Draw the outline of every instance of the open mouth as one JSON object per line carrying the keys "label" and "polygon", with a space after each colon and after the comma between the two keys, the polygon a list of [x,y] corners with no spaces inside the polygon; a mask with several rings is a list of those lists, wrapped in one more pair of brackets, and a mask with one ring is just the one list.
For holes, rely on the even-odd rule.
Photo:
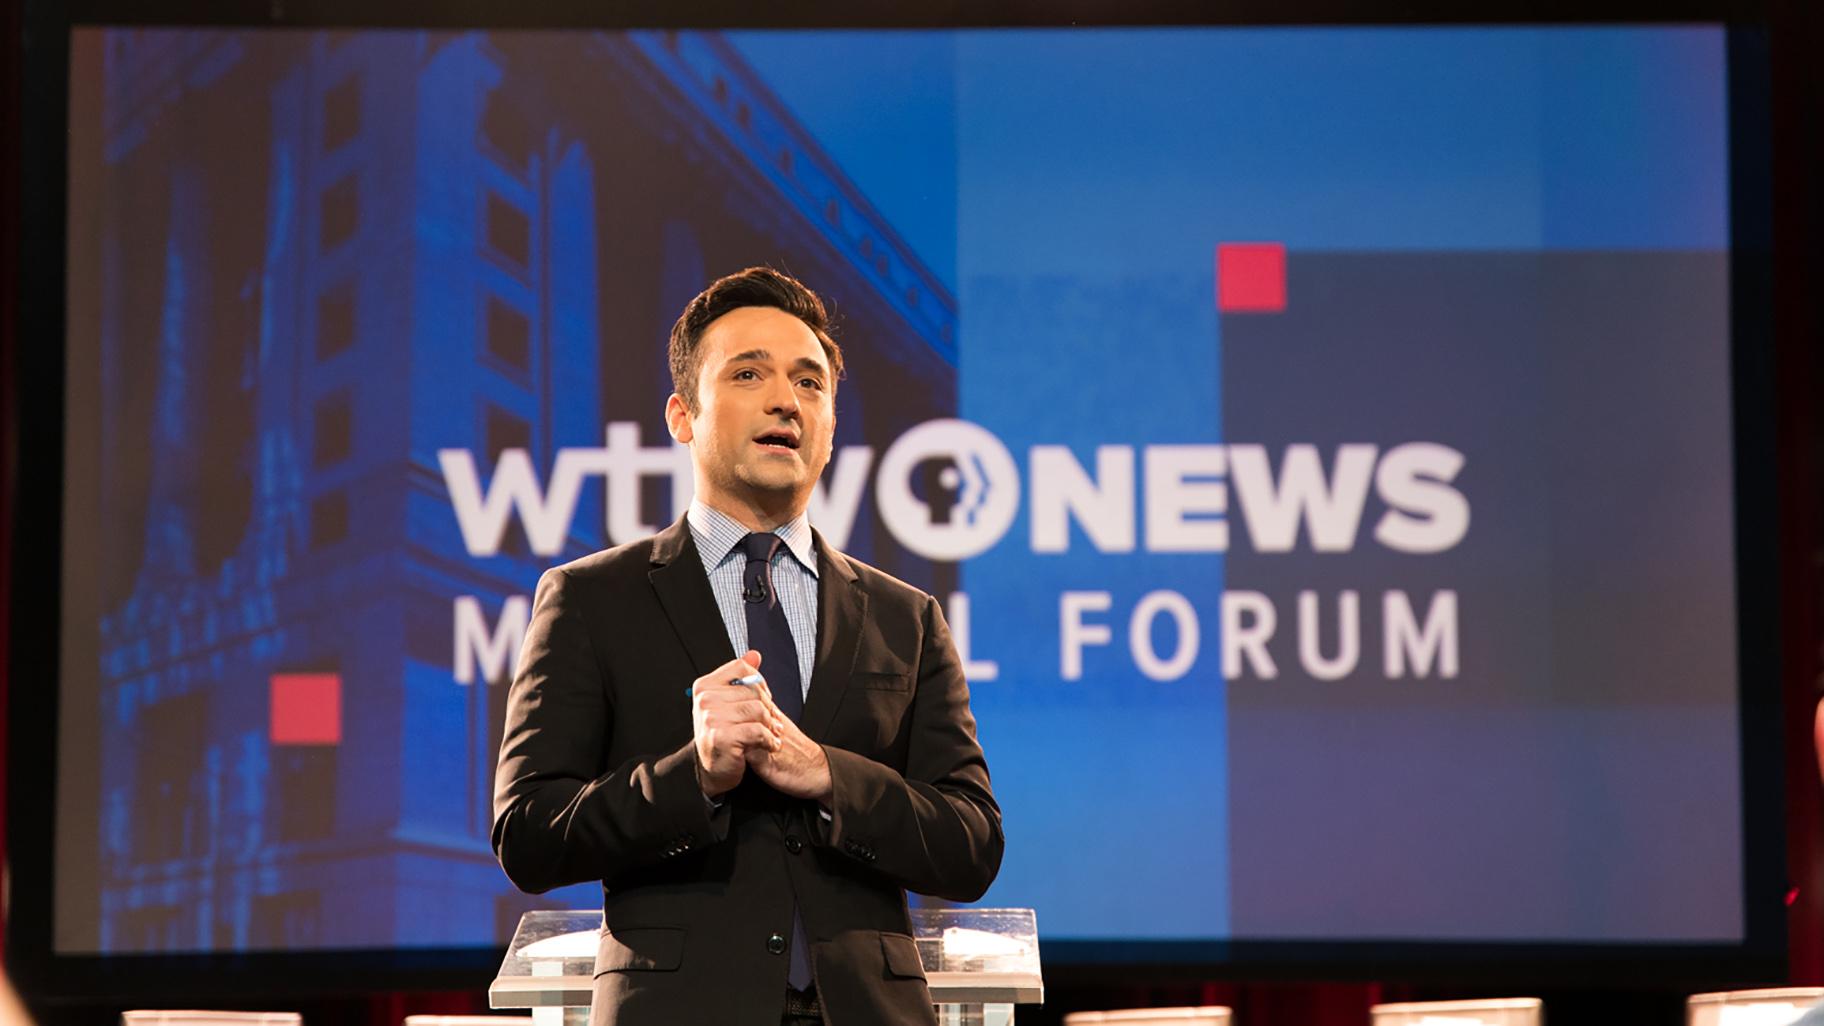
{"label": "open mouth", "polygon": [[765,450],[782,453],[794,451],[798,448],[798,440],[789,434],[782,432],[772,432],[757,437],[754,441]]}

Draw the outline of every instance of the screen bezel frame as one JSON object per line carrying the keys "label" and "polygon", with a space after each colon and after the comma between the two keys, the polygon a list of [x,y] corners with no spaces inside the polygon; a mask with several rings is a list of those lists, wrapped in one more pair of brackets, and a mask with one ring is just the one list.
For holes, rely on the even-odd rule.
{"label": "screen bezel frame", "polygon": [[5,950],[10,971],[26,993],[45,997],[152,996],[193,993],[201,982],[223,997],[322,995],[485,986],[501,956],[495,947],[343,949],[317,951],[93,956],[56,953],[53,944],[55,790],[18,768],[57,765],[57,690],[22,686],[31,680],[57,680],[65,387],[66,155],[70,39],[77,27],[412,28],[922,28],[1081,25],[1453,24],[1714,22],[1725,26],[1728,54],[1731,340],[1745,933],[1741,944],[1579,944],[1334,941],[1046,941],[1045,964],[1086,982],[1228,978],[1406,979],[1461,983],[1650,984],[1674,974],[1694,988],[1780,981],[1786,974],[1784,785],[1779,587],[1780,488],[1775,469],[1776,341],[1772,317],[1772,125],[1768,14],[1759,4],[1586,5],[1555,11],[1537,4],[1495,4],[1471,22],[1434,4],[1402,5],[1396,17],[1365,3],[1300,3],[1294,8],[1236,8],[1217,18],[1166,2],[972,7],[941,5],[859,14],[827,0],[764,13],[721,0],[678,9],[655,1],[603,11],[578,2],[517,11],[409,0],[376,11],[353,2],[179,3],[151,15],[119,0],[98,0],[62,8],[31,2],[25,13],[18,330],[10,438],[19,440],[14,467],[11,594],[23,598],[9,603],[7,831],[11,879]]}

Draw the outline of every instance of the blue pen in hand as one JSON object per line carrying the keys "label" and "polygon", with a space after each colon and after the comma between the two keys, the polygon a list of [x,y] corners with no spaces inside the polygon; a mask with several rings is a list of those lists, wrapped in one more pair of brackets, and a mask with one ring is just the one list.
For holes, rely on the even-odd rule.
{"label": "blue pen in hand", "polygon": [[[756,672],[742,677],[729,680],[730,685],[753,686],[759,686],[763,681],[762,675]],[[684,689],[685,696],[689,698],[694,697],[694,686]]]}

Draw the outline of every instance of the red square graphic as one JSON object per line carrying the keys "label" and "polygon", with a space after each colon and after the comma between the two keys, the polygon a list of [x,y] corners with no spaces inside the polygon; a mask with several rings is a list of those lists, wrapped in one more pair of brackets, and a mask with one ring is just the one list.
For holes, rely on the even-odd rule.
{"label": "red square graphic", "polygon": [[273,674],[270,679],[270,740],[275,745],[337,745],[341,739],[340,676],[332,673]]}
{"label": "red square graphic", "polygon": [[1281,243],[1237,243],[1218,243],[1216,252],[1217,308],[1221,313],[1272,313],[1285,311],[1286,301],[1285,246]]}

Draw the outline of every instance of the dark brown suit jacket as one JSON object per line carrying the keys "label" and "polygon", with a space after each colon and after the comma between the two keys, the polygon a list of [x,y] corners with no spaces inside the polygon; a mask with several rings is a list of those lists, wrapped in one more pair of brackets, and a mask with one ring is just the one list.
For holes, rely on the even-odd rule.
{"label": "dark brown suit jacket", "polygon": [[817,650],[801,727],[828,754],[834,790],[826,822],[812,802],[789,799],[750,776],[719,809],[712,810],[697,784],[689,684],[735,657],[688,526],[681,520],[652,538],[606,550],[544,573],[509,701],[496,784],[492,844],[510,880],[530,893],[597,878],[603,882],[605,923],[596,961],[592,1026],[777,1026],[786,986],[787,959],[776,938],[790,938],[793,898],[800,908],[827,1022],[836,1026],[935,1022],[909,922],[905,889],[962,902],[981,897],[998,871],[1004,839],[957,652],[933,597],[836,551],[815,535],[819,564]]}

